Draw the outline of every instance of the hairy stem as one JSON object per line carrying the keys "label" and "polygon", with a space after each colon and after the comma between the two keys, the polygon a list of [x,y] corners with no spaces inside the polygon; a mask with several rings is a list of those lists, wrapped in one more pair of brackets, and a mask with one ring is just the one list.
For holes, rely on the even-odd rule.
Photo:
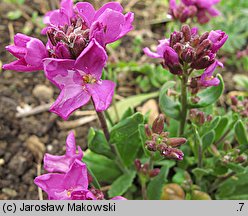
{"label": "hairy stem", "polygon": [[187,75],[183,75],[182,79],[181,80],[181,118],[180,125],[179,136],[181,136],[185,133],[184,132],[187,116],[187,87],[188,77]]}

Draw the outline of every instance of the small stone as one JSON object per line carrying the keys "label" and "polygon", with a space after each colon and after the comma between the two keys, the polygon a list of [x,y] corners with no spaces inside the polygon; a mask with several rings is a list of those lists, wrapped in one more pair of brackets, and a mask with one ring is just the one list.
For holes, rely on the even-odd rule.
{"label": "small stone", "polygon": [[9,167],[9,169],[14,173],[17,175],[21,175],[25,173],[25,172],[28,168],[28,162],[26,158],[21,155],[17,154],[10,160]]}
{"label": "small stone", "polygon": [[26,147],[30,150],[33,155],[37,160],[37,162],[40,162],[42,160],[43,154],[44,154],[46,149],[44,144],[41,142],[37,136],[33,135],[34,136],[30,136],[26,141]]}
{"label": "small stone", "polygon": [[54,92],[52,88],[48,87],[45,85],[36,85],[33,90],[33,92],[32,92],[35,97],[41,101],[47,102],[48,101],[52,99],[53,97]]}
{"label": "small stone", "polygon": [[10,188],[4,188],[3,187],[2,192],[11,197],[12,197],[12,198],[17,196],[17,192],[14,190]]}
{"label": "small stone", "polygon": [[159,114],[158,106],[156,100],[152,99],[151,99],[147,101],[142,107],[138,108],[138,111],[142,113],[144,116],[147,112],[151,112],[150,113],[148,121],[148,124],[151,125],[152,125],[152,124]]}
{"label": "small stone", "polygon": [[4,165],[5,164],[5,160],[2,158],[0,158],[0,166]]}

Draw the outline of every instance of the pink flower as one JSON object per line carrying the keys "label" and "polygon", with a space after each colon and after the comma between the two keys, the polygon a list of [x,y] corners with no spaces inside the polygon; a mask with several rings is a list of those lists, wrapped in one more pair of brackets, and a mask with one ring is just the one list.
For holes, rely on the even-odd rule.
{"label": "pink flower", "polygon": [[[80,38],[84,39],[86,46],[88,42],[94,38],[103,46],[106,46],[106,44],[111,43],[117,40],[122,37],[126,34],[133,29],[132,24],[134,17],[133,13],[130,12],[124,15],[122,6],[116,2],[111,2],[104,5],[98,10],[95,10],[91,4],[87,2],[80,2],[73,6],[73,2],[70,0],[63,0],[61,3],[61,8],[58,10],[48,12],[45,17],[44,21],[48,26],[41,32],[45,33],[51,28],[55,31],[54,36],[59,32],[64,34],[64,43],[73,49],[74,42]],[[70,40],[73,36],[74,40]]]}
{"label": "pink flower", "polygon": [[40,70],[44,69],[43,68],[42,60],[47,57],[48,57],[48,53],[45,46],[44,45],[40,40],[19,33],[15,35],[14,40],[14,45],[10,45],[6,47],[6,51],[7,50],[19,60],[17,60],[8,64],[3,65],[3,69],[8,70],[12,70],[24,72],[30,72]]}
{"label": "pink flower", "polygon": [[217,66],[219,66],[223,68],[223,64],[217,60],[214,63],[207,68],[206,68],[204,72],[200,77],[199,82],[200,86],[206,87],[213,86],[218,86],[220,82],[219,79],[213,76],[214,70],[215,70]]}
{"label": "pink flower", "polygon": [[179,57],[175,50],[170,47],[168,38],[164,40],[160,40],[159,43],[160,43],[157,48],[157,52],[153,52],[148,48],[144,48],[144,53],[148,56],[152,58],[157,58],[162,59],[164,60],[163,65],[163,66],[167,66],[172,74],[181,75],[182,73],[182,68],[180,65],[179,61]]}
{"label": "pink flower", "polygon": [[228,35],[224,32],[220,30],[212,30],[209,34],[208,38],[212,43],[212,52],[216,53],[224,44],[227,40],[228,39]]}
{"label": "pink flower", "polygon": [[49,172],[60,172],[65,173],[69,170],[71,165],[73,164],[76,159],[81,160],[82,160],[83,154],[82,150],[79,145],[77,149],[76,148],[75,137],[73,132],[70,132],[67,138],[66,143],[66,154],[62,156],[58,156],[47,154],[45,154],[44,159],[44,169],[48,171]]}
{"label": "pink flower", "polygon": [[185,22],[188,20],[186,19],[197,17],[199,23],[202,24],[207,23],[210,19],[211,15],[213,17],[220,15],[219,11],[213,7],[215,4],[219,3],[220,0],[181,0],[180,4],[178,5],[176,4],[176,0],[170,0],[170,12],[174,19],[177,19],[181,21],[179,22]]}
{"label": "pink flower", "polygon": [[102,71],[106,63],[107,57],[105,50],[93,39],[76,60],[66,59],[58,59],[48,58],[44,60],[45,75],[48,79],[58,87],[61,91],[59,96],[55,102],[49,110],[57,114],[66,120],[70,115],[74,111],[89,102],[90,98],[92,97],[96,111],[100,112],[106,110],[110,106],[112,99],[114,93],[115,83],[109,80],[101,80]]}
{"label": "pink flower", "polygon": [[52,200],[72,200],[76,198],[76,194],[80,193],[81,194],[80,198],[85,200],[90,199],[95,199],[94,195],[88,190],[88,184],[87,169],[86,165],[82,162],[76,159],[71,166],[67,173],[60,174],[56,173],[51,173],[42,175],[35,178],[34,183],[48,194],[48,198]]}

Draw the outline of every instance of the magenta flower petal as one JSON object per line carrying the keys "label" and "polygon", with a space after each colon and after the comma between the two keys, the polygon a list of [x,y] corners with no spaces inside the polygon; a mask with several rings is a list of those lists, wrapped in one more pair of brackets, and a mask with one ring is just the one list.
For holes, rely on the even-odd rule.
{"label": "magenta flower petal", "polygon": [[116,2],[111,2],[104,4],[96,13],[94,19],[97,20],[99,16],[100,16],[108,9],[112,9],[110,10],[116,11],[120,13],[124,12],[123,11],[123,8],[120,3]]}
{"label": "magenta flower petal", "polygon": [[200,85],[205,87],[214,86],[218,86],[220,82],[218,78],[214,77],[213,74],[217,66],[223,67],[223,64],[220,62],[216,60],[214,63],[207,68],[205,70],[203,74],[201,75],[200,80]]}
{"label": "magenta flower petal", "polygon": [[55,174],[57,173],[46,174],[39,176],[35,178],[34,183],[48,194],[49,199],[60,200],[71,200],[72,196],[71,195],[73,191],[80,191],[78,190],[84,191],[88,190],[88,186],[87,169],[85,164],[78,160],[75,160],[75,161],[72,165],[69,170],[66,174]]}
{"label": "magenta flower petal", "polygon": [[39,68],[43,68],[42,64],[42,60],[48,56],[47,51],[43,43],[39,40],[34,38],[35,39],[32,39],[27,43],[26,48],[27,49],[25,57],[24,57],[28,65],[36,65],[41,67]]}
{"label": "magenta flower petal", "polygon": [[13,55],[19,59],[11,63],[3,65],[3,69],[13,70],[23,72],[29,72],[43,69],[43,65],[42,62],[44,58],[48,57],[48,53],[45,46],[44,45],[41,41],[35,38],[31,37],[21,34],[16,34],[14,38],[14,45],[7,46],[6,49],[7,50]]}
{"label": "magenta flower petal", "polygon": [[103,46],[104,46],[109,43],[111,43],[117,40],[122,31],[122,27],[124,26],[125,22],[125,18],[123,14],[119,12],[110,9],[106,9],[102,15],[98,18],[96,22],[94,22],[91,28],[91,31],[90,38],[95,38],[95,35],[99,43]]}
{"label": "magenta flower petal", "polygon": [[90,84],[86,84],[87,89],[91,95],[94,102],[95,107],[96,111],[100,112],[106,110],[110,105],[112,101],[113,95],[114,93],[115,83],[109,80],[102,80],[104,81],[100,81],[100,83]]}
{"label": "magenta flower petal", "polygon": [[75,61],[74,60],[64,59],[56,59],[48,58],[43,61],[45,74],[47,78],[48,79],[55,85],[60,89],[62,89],[67,85],[75,84],[80,85],[81,83],[81,77],[79,73],[72,70],[74,66]]}
{"label": "magenta flower petal", "polygon": [[153,52],[147,47],[143,49],[144,53],[148,56],[152,58],[162,58],[164,57],[159,54],[155,52]]}
{"label": "magenta flower petal", "polygon": [[120,196],[115,196],[117,197],[114,197],[110,200],[128,200],[124,197]]}
{"label": "magenta flower petal", "polygon": [[95,13],[96,13],[94,8],[90,3],[86,2],[78,2],[75,6],[75,7],[80,15],[81,16],[82,16],[85,21],[86,21],[89,26],[91,25],[94,20]]}
{"label": "magenta flower petal", "polygon": [[132,30],[133,30],[132,22],[134,21],[134,13],[130,12],[129,12],[124,16],[125,20],[123,27],[122,25],[122,30],[120,34],[117,38],[117,39],[121,38],[125,35]]}
{"label": "magenta flower petal", "polygon": [[85,72],[85,74],[89,74],[94,76],[94,78],[99,79],[100,79],[102,75],[102,71],[105,65],[107,60],[107,56],[106,52],[102,46],[94,39],[92,41],[87,47],[80,55],[77,59],[74,66],[76,69],[82,72],[82,76]]}
{"label": "magenta flower petal", "polygon": [[228,39],[228,35],[224,32],[223,32],[220,30],[214,30],[216,31],[211,31],[208,37],[208,39],[213,43],[212,47],[212,51],[214,52],[217,52],[224,44],[227,40]]}
{"label": "magenta flower petal", "polygon": [[59,97],[57,99],[50,109],[50,111],[55,113],[61,117],[65,120],[67,120],[72,112],[73,112],[77,109],[88,103],[90,99],[90,95],[85,91],[83,86],[81,85],[73,84],[75,85],[71,85],[64,87],[60,93]]}
{"label": "magenta flower petal", "polygon": [[44,169],[48,171],[49,172],[55,172],[66,173],[75,160],[77,159],[81,161],[83,156],[83,152],[81,148],[78,145],[78,151],[76,150],[76,146],[75,137],[73,132],[70,132],[70,133],[67,138],[66,143],[66,154],[62,156],[56,156],[48,154],[45,154],[44,159]]}

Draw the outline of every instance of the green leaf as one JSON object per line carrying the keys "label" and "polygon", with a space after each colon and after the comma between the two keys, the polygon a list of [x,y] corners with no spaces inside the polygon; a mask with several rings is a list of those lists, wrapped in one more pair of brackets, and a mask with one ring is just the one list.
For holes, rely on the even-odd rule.
{"label": "green leaf", "polygon": [[222,184],[219,187],[216,196],[217,199],[228,200],[247,200],[248,198],[248,173],[247,171],[244,173],[240,173],[235,176],[232,177],[227,180]]}
{"label": "green leaf", "polygon": [[137,172],[133,171],[132,172],[124,174],[114,181],[112,185],[111,186],[110,190],[108,192],[109,197],[120,196],[124,194],[131,186],[134,179],[136,175],[136,173]]}
{"label": "green leaf", "polygon": [[139,134],[139,125],[143,123],[143,115],[139,113],[136,113],[132,116],[127,118],[120,122],[111,129],[110,136],[110,143],[116,145],[118,151],[123,162],[126,166],[130,166],[134,161],[138,152],[138,151],[141,147],[142,143],[142,141]]}
{"label": "green leaf", "polygon": [[240,164],[238,164],[230,162],[226,164],[227,167],[237,173],[240,173],[245,171],[245,168]]}
{"label": "green leaf", "polygon": [[242,88],[247,90],[248,88],[248,76],[246,75],[240,74],[238,74],[234,76],[233,79],[237,84],[240,90],[241,87]]}
{"label": "green leaf", "polygon": [[245,126],[241,120],[239,120],[235,125],[235,136],[241,148],[241,152],[242,152],[248,149],[248,144],[247,131],[245,127]]}
{"label": "green leaf", "polygon": [[185,173],[186,171],[183,169],[179,168],[175,168],[176,172],[177,173],[173,176],[172,181],[172,182],[176,183],[180,185],[185,181],[185,176],[186,178]]}
{"label": "green leaf", "polygon": [[224,83],[222,78],[221,75],[218,74],[217,77],[220,81],[220,84],[217,86],[210,87],[205,89],[205,90],[199,92],[197,95],[199,98],[200,99],[198,103],[196,104],[191,103],[189,104],[189,108],[201,108],[206,107],[216,102],[222,94],[224,90]]}
{"label": "green leaf", "polygon": [[148,185],[147,190],[148,199],[151,200],[160,200],[161,195],[164,184],[168,182],[167,179],[167,178],[169,171],[170,167],[166,165],[164,165],[161,169],[159,175],[153,178]]}
{"label": "green leaf", "polygon": [[133,109],[129,107],[124,113],[121,118],[121,120],[123,120],[133,115],[134,114],[134,110]]}
{"label": "green leaf", "polygon": [[90,128],[88,136],[88,146],[91,151],[95,153],[103,155],[112,159],[116,156],[111,152],[111,151],[110,147],[105,137],[105,136],[102,131],[98,130],[94,130],[93,128]]}
{"label": "green leaf", "polygon": [[[143,94],[132,96],[131,96],[120,101],[116,103],[116,107],[118,111],[119,116],[123,116],[125,112],[129,107],[133,109],[134,108],[142,103],[147,100],[151,98],[153,98],[157,97],[159,93],[158,92],[155,92],[147,94]],[[116,122],[117,119],[115,111],[113,106],[111,106],[108,110],[108,112],[110,115],[113,122]]]}
{"label": "green leaf", "polygon": [[211,169],[204,169],[200,168],[196,168],[192,170],[192,172],[198,180],[201,180],[203,176],[205,176],[209,175],[213,173],[213,170]]}
{"label": "green leaf", "polygon": [[22,16],[22,12],[20,10],[17,10],[13,11],[9,11],[7,14],[8,19],[12,20],[16,20],[20,18]]}
{"label": "green leaf", "polygon": [[144,154],[148,157],[150,157],[150,152],[145,148],[145,144],[147,137],[146,137],[144,124],[140,124],[138,129],[139,131],[139,135],[141,140],[142,146],[142,150],[143,148]]}
{"label": "green leaf", "polygon": [[88,149],[85,153],[83,159],[83,160],[93,173],[98,180],[98,181],[107,183],[111,183],[121,175],[121,171],[120,170],[113,160],[111,160],[104,156],[94,153]]}
{"label": "green leaf", "polygon": [[177,102],[171,99],[167,94],[168,89],[169,89],[175,86],[175,82],[173,81],[167,81],[163,86],[160,91],[159,98],[159,105],[162,111],[168,116],[177,120],[180,120],[180,106],[179,102]]}
{"label": "green leaf", "polygon": [[215,129],[215,141],[219,140],[221,138],[225,131],[228,125],[229,119],[229,118],[225,116],[220,119],[222,120],[220,120],[218,125]]}
{"label": "green leaf", "polygon": [[208,147],[212,145],[215,139],[215,131],[213,130],[211,130],[202,137],[202,150],[203,152],[207,150]]}

